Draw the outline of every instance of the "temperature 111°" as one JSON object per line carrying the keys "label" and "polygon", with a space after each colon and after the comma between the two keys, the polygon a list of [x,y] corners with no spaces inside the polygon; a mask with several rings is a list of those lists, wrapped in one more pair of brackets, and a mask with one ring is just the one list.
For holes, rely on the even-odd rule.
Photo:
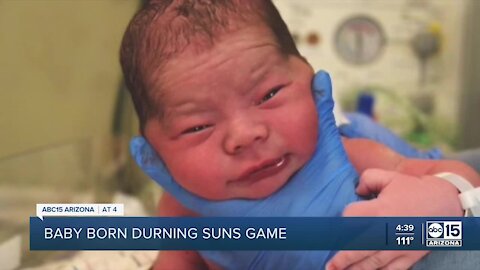
{"label": "temperature 111\u00b0", "polygon": [[396,238],[397,244],[397,245],[402,246],[409,246],[414,239],[414,237],[412,236],[400,236],[402,237],[398,237]]}

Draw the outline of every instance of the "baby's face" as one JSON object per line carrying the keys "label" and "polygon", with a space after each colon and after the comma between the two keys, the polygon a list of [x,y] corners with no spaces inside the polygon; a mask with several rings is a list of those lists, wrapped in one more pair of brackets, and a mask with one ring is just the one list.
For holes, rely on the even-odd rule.
{"label": "baby's face", "polygon": [[191,192],[208,199],[219,200],[237,198],[257,199],[269,196],[283,186],[295,172],[307,162],[315,150],[318,121],[311,89],[311,81],[313,74],[311,67],[297,57],[286,57],[281,54],[269,31],[258,27],[250,27],[223,36],[213,49],[199,54],[185,52],[168,63],[160,80],[162,87],[160,98],[164,114],[163,119],[152,119],[147,122],[145,129],[145,136],[161,157],[177,182]]}

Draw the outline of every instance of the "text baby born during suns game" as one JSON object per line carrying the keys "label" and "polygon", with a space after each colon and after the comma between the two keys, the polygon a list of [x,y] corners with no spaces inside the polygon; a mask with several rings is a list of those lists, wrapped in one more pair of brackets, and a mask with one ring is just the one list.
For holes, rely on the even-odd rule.
{"label": "text baby born during suns game", "polygon": [[243,229],[237,227],[221,228],[209,228],[211,227],[197,228],[193,227],[189,228],[175,228],[153,227],[149,228],[135,227],[130,228],[104,227],[95,228],[91,227],[83,228],[68,227],[58,228],[45,227],[44,230],[44,239],[49,240],[56,239],[86,239],[90,240],[116,239],[147,239],[193,239],[229,239],[238,240],[244,238],[252,240],[257,239],[272,239],[283,240],[287,239],[287,229],[284,227],[274,227],[258,228],[250,227]]}

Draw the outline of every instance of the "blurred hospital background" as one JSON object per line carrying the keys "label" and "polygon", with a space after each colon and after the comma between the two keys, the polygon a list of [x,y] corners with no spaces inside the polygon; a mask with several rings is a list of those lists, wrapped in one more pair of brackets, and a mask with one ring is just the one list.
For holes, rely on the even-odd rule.
{"label": "blurred hospital background", "polygon": [[[28,225],[30,216],[35,216],[35,203],[63,203],[118,202],[126,204],[126,213],[132,215],[153,215],[162,190],[141,173],[129,157],[128,140],[137,133],[137,122],[128,94],[124,88],[118,58],[119,45],[126,25],[143,1],[134,0],[0,0],[0,173],[0,269],[147,269],[155,253],[115,252],[29,252]],[[337,102],[347,111],[364,111],[419,148],[437,146],[447,153],[480,146],[480,91],[480,34],[477,29],[480,24],[480,0],[274,0],[294,36],[300,51],[316,69],[325,69],[332,74]]]}

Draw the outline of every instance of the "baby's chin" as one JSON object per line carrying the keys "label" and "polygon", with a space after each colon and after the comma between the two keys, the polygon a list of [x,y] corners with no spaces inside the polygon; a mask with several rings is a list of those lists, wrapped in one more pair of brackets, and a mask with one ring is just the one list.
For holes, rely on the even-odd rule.
{"label": "baby's chin", "polygon": [[204,199],[212,201],[222,201],[238,199],[243,199],[254,200],[263,199],[268,197],[272,195],[278,191],[288,182],[288,178],[284,179],[275,180],[275,185],[271,184],[253,188],[227,188],[221,191],[189,190],[192,194],[194,194]]}
{"label": "baby's chin", "polygon": [[254,188],[229,188],[222,192],[209,193],[203,192],[193,192],[197,195],[205,199],[215,201],[221,201],[238,199],[257,200],[264,199],[274,194],[278,191],[288,182],[289,178],[279,179],[272,181],[274,183],[270,183],[262,185],[258,185]]}
{"label": "baby's chin", "polygon": [[284,187],[298,170],[303,166],[305,162],[300,162],[297,160],[289,160],[288,166],[281,172],[277,175],[275,175],[254,181],[250,182],[240,182],[226,183],[223,190],[209,193],[205,192],[200,192],[203,194],[196,194],[206,199],[217,201],[237,199],[244,199],[255,200],[264,199],[276,193]]}

